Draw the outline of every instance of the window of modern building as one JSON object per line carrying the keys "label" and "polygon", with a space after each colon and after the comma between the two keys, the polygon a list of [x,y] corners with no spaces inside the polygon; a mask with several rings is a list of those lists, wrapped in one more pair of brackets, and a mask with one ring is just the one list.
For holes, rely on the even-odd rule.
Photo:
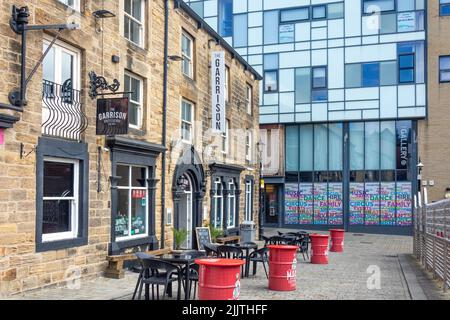
{"label": "window of modern building", "polygon": [[352,88],[361,87],[362,81],[362,79],[361,64],[347,64],[345,67],[345,86],[348,88]]}
{"label": "window of modern building", "polygon": [[264,11],[263,36],[264,44],[268,45],[269,44],[277,44],[279,40],[279,12],[278,10],[275,10],[271,11]]}
{"label": "window of modern building", "polygon": [[181,104],[181,135],[182,141],[186,143],[191,144],[193,143],[193,135],[194,109],[194,105],[190,102],[184,99],[182,99]]}
{"label": "window of modern building", "polygon": [[246,133],[245,150],[245,159],[249,162],[253,161],[252,160],[252,156],[253,150],[252,151],[253,136],[252,132],[249,128]]}
{"label": "window of modern building", "polygon": [[264,55],[264,70],[275,70],[279,68],[278,54],[268,54]]}
{"label": "window of modern building", "polygon": [[399,0],[401,1],[397,1],[397,11],[399,12],[410,11],[414,11],[415,9],[415,4],[416,0]]}
{"label": "window of modern building", "polygon": [[440,14],[441,16],[445,16],[450,15],[450,0],[440,0]]}
{"label": "window of modern building", "polygon": [[285,43],[294,42],[295,40],[295,33],[294,35],[295,25],[293,24],[281,24],[279,27],[279,42],[281,43]]}
{"label": "window of modern building", "polygon": [[247,14],[239,14],[234,16],[234,30],[239,30],[239,32],[234,33],[233,36],[233,47],[237,48],[242,47],[246,47],[248,44],[248,34],[247,30],[248,22]]}
{"label": "window of modern building", "polygon": [[233,179],[230,179],[228,183],[228,187],[227,208],[227,228],[235,228],[236,226],[236,187],[235,183]]}
{"label": "window of modern building", "polygon": [[144,32],[145,18],[145,0],[124,0],[124,37],[139,46],[143,47]]}
{"label": "window of modern building", "polygon": [[318,6],[313,6],[312,9],[312,19],[325,19],[327,14],[326,9],[328,8],[324,5],[320,5]]}
{"label": "window of modern building", "polygon": [[362,86],[365,87],[379,86],[379,80],[380,76],[379,63],[366,63],[362,65]]}
{"label": "window of modern building", "polygon": [[311,103],[311,68],[299,68],[295,70],[295,102],[299,104],[300,103]]}
{"label": "window of modern building", "polygon": [[203,19],[204,17],[204,4],[201,0],[200,2],[190,2],[189,5],[195,12],[198,15]]}
{"label": "window of modern building", "polygon": [[402,83],[410,83],[414,82],[415,78],[414,75],[415,57],[414,53],[407,53],[405,54],[401,54],[400,53],[398,62],[399,70],[399,82]]}
{"label": "window of modern building", "polygon": [[371,14],[379,12],[390,11],[394,11],[395,9],[395,0],[363,0],[364,13],[367,14]]}
{"label": "window of modern building", "polygon": [[117,185],[118,193],[117,214],[115,224],[115,234],[117,242],[131,239],[129,238],[142,237],[148,235],[147,227],[149,202],[147,181],[148,177],[148,168],[123,164],[118,164],[116,170],[116,175],[120,178]]}
{"label": "window of modern building", "polygon": [[312,101],[325,101],[328,99],[327,88],[327,68],[325,67],[316,67],[312,68],[312,94],[311,92]]}
{"label": "window of modern building", "polygon": [[194,41],[192,37],[190,35],[183,31],[182,34],[182,59],[183,57],[182,70],[183,74],[190,78],[193,78],[194,70],[193,63]]}
{"label": "window of modern building", "polygon": [[245,221],[253,221],[253,181],[249,179],[245,181]]}
{"label": "window of modern building", "polygon": [[246,106],[247,114],[252,115],[253,101],[253,89],[251,85],[247,84],[246,97]]}
{"label": "window of modern building", "polygon": [[380,85],[393,85],[397,84],[397,62],[395,61],[388,61],[384,62],[380,62]]}
{"label": "window of modern building", "polygon": [[126,92],[133,92],[127,95],[129,99],[129,108],[128,113],[129,121],[129,125],[131,128],[140,129],[142,128],[143,108],[143,79],[137,76],[130,73],[126,72],[124,78],[124,88]]}
{"label": "window of modern building", "polygon": [[212,226],[215,228],[222,229],[223,227],[223,212],[224,208],[223,199],[223,186],[221,178],[217,178],[214,180],[213,191],[213,209]]}
{"label": "window of modern building", "polygon": [[[400,79],[401,75],[405,81],[405,82],[411,80],[411,76],[413,78],[413,82],[418,83],[425,83],[425,45],[423,41],[418,41],[414,42],[405,42],[399,43],[397,51],[399,56],[398,60],[399,68],[400,70],[400,55],[412,55],[412,59],[407,57],[402,58],[402,69],[404,69],[403,75],[398,74]],[[413,67],[411,67],[411,63],[413,63]],[[398,80],[401,84],[401,79]]]}
{"label": "window of modern building", "polygon": [[79,194],[79,161],[56,158],[44,158],[43,187],[43,198],[42,241],[46,242],[76,238],[78,236],[79,208],[80,203]]}
{"label": "window of modern building", "polygon": [[298,171],[299,167],[299,141],[298,126],[286,126],[285,131],[286,129],[286,147],[285,151],[286,157],[286,172],[293,172]]}
{"label": "window of modern building", "polygon": [[219,0],[218,3],[218,12],[219,30],[219,34],[223,37],[229,37],[233,36],[233,0]]}
{"label": "window of modern building", "polygon": [[397,15],[398,14],[395,13],[391,14],[384,14],[380,15],[379,30],[380,28],[379,32],[382,34],[386,34],[395,33],[397,32]]}
{"label": "window of modern building", "polygon": [[327,17],[328,19],[332,19],[343,18],[344,16],[344,3],[342,2],[338,3],[332,3],[327,5]]}
{"label": "window of modern building", "polygon": [[305,7],[303,8],[289,9],[285,9],[280,11],[280,22],[291,22],[296,21],[309,20],[309,7]]}
{"label": "window of modern building", "polygon": [[271,71],[265,71],[264,74],[264,91],[267,92],[277,92],[278,90],[278,72],[274,70],[269,70]]}
{"label": "window of modern building", "polygon": [[441,56],[439,59],[439,66],[440,82],[450,82],[450,56]]}

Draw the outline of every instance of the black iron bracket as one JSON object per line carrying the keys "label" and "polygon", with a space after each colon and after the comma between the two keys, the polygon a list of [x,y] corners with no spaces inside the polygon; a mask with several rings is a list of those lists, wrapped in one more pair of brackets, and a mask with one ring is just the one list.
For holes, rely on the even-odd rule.
{"label": "black iron bracket", "polygon": [[[21,81],[19,90],[10,92],[8,97],[12,107],[18,107],[14,109],[3,105],[2,108],[6,108],[18,111],[21,111],[27,104],[26,96],[27,86],[50,50],[59,37],[63,30],[75,30],[81,27],[77,24],[73,23],[69,24],[43,25],[29,25],[29,21],[30,13],[28,7],[20,7],[13,6],[12,11],[12,15],[10,19],[10,27],[15,33],[20,34],[22,39],[21,48]],[[28,76],[26,76],[27,48],[27,31],[43,31],[46,30],[59,30],[45,52],[42,55]]]}
{"label": "black iron bracket", "polygon": [[37,150],[37,146],[34,146],[32,149],[32,150],[25,154],[25,147],[23,143],[20,143],[20,159],[23,159],[28,157],[29,155]]}
{"label": "black iron bracket", "polygon": [[[91,99],[95,99],[99,96],[112,95],[117,95],[130,94],[134,93],[130,91],[126,92],[117,92],[120,87],[120,82],[116,79],[113,80],[112,84],[108,84],[106,78],[102,76],[98,76],[93,70],[89,74],[90,83],[89,84],[89,95]],[[104,90],[111,91],[106,93],[98,92],[99,89],[103,91]]]}

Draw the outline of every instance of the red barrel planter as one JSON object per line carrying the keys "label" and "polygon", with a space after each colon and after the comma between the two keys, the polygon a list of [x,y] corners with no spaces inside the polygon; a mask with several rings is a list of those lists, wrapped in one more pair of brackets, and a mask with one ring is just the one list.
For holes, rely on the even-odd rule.
{"label": "red barrel planter", "polygon": [[291,245],[268,245],[269,251],[269,289],[276,291],[292,291],[296,290],[296,270],[297,260],[296,258],[298,247]]}
{"label": "red barrel planter", "polygon": [[343,229],[330,229],[331,242],[330,249],[331,252],[343,252],[344,250],[344,240],[345,230]]}
{"label": "red barrel planter", "polygon": [[198,259],[194,262],[199,265],[199,300],[238,300],[240,295],[241,266],[245,264],[245,260],[235,259]]}
{"label": "red barrel planter", "polygon": [[328,235],[318,234],[312,234],[310,235],[311,243],[311,263],[316,264],[328,264],[328,255],[329,237]]}

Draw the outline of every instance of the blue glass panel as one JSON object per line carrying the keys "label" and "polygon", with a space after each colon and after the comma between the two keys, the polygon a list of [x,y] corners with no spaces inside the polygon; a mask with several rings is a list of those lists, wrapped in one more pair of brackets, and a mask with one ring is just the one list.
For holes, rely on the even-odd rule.
{"label": "blue glass panel", "polygon": [[228,37],[233,36],[233,0],[219,0],[219,34],[223,37]]}
{"label": "blue glass panel", "polygon": [[312,101],[318,102],[321,101],[327,101],[328,97],[327,94],[327,90],[325,89],[321,90],[317,90],[317,89],[312,91]]}
{"label": "blue glass panel", "polygon": [[379,63],[367,63],[369,64],[364,64],[362,65],[363,71],[363,87],[379,86]]}
{"label": "blue glass panel", "polygon": [[400,70],[399,75],[399,79],[400,83],[403,83],[414,82],[414,70],[412,69],[407,69],[405,70]]}
{"label": "blue glass panel", "polygon": [[264,37],[264,44],[277,44],[278,42],[279,26],[279,15],[278,11],[267,11],[269,12],[264,12],[264,23],[263,27]]}
{"label": "blue glass panel", "polygon": [[269,54],[264,56],[264,70],[269,70],[278,69],[278,54]]}
{"label": "blue glass panel", "polygon": [[440,8],[440,15],[444,16],[445,15],[450,15],[450,4],[445,4],[447,5],[441,5]]}
{"label": "blue glass panel", "polygon": [[414,66],[414,55],[403,55],[399,56],[399,67],[403,69],[404,68],[413,68]]}
{"label": "blue glass panel", "polygon": [[246,47],[247,45],[247,14],[242,14],[240,15],[235,15],[234,20],[234,30],[238,30],[237,31],[234,35],[233,42],[233,46],[236,47]]}

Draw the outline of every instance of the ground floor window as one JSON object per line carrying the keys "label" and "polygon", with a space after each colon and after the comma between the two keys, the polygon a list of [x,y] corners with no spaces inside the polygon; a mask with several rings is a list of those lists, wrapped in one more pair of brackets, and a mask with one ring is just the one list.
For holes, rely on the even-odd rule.
{"label": "ground floor window", "polygon": [[213,212],[212,227],[222,229],[223,213],[224,209],[223,202],[223,187],[221,178],[217,178],[214,180],[213,187]]}
{"label": "ground floor window", "polygon": [[227,228],[235,228],[236,226],[236,187],[235,183],[233,179],[230,179],[228,183],[227,212]]}
{"label": "ground floor window", "polygon": [[131,238],[144,236],[148,235],[147,227],[149,202],[147,180],[149,176],[147,167],[143,167],[124,164],[117,164],[116,175],[119,177],[117,187],[118,191],[117,208],[118,208],[115,223],[115,231],[116,241],[127,240]]}
{"label": "ground floor window", "polygon": [[246,180],[245,183],[245,221],[253,221],[253,181],[251,180]]}
{"label": "ground floor window", "polygon": [[[413,156],[412,121],[373,121],[365,122],[323,124],[286,126],[286,173],[284,189],[284,223],[288,225],[343,225],[347,218],[349,225],[382,226],[412,226],[412,198],[413,190],[412,175],[414,167]],[[348,190],[348,200],[344,201],[344,189]],[[348,210],[348,216],[344,215]]]}
{"label": "ground floor window", "polygon": [[43,188],[43,196],[42,241],[44,242],[76,238],[78,234],[79,207],[79,161],[59,158],[44,157]]}

